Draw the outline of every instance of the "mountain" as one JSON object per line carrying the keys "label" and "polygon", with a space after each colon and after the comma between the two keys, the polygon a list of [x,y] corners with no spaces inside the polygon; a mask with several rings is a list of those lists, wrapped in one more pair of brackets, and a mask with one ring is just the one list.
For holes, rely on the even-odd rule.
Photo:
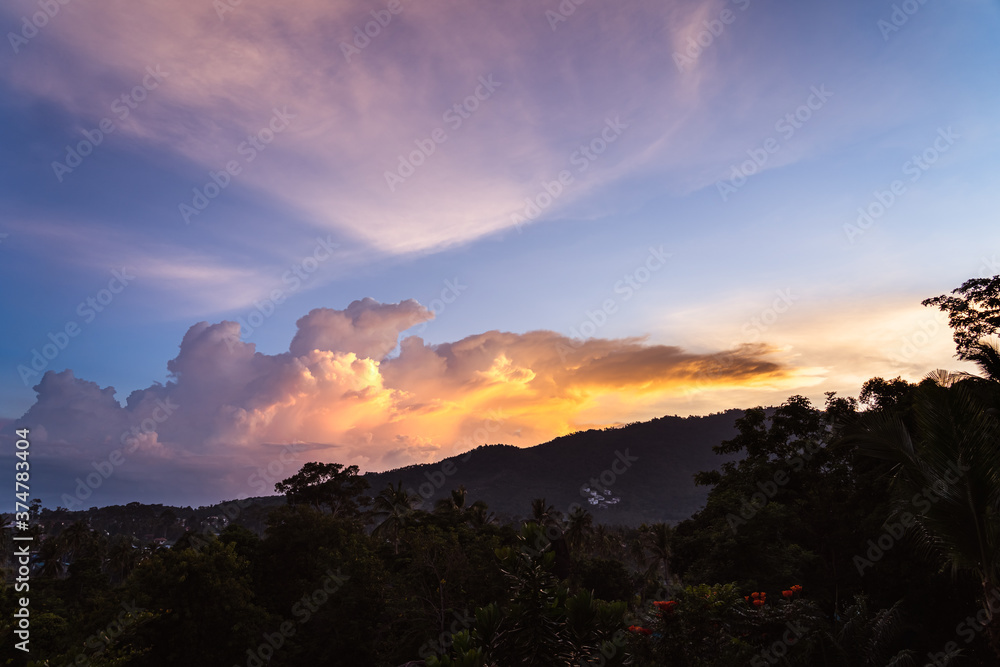
{"label": "mountain", "polygon": [[[529,516],[533,498],[543,498],[565,515],[578,503],[590,511],[596,523],[632,525],[662,521],[675,522],[685,519],[704,505],[708,488],[694,486],[693,477],[698,471],[713,470],[735,457],[714,455],[712,447],[736,435],[734,423],[744,411],[731,410],[703,417],[668,416],[624,426],[578,432],[527,449],[501,444],[486,445],[436,463],[415,465],[380,473],[366,473],[372,495],[397,481],[423,497],[421,509],[433,509],[434,502],[463,485],[467,491],[467,504],[482,499],[501,520]],[[74,512],[61,508],[55,510],[43,509],[39,520],[46,530],[57,532],[83,518],[102,533],[133,535],[147,541],[161,536],[171,541],[188,529],[220,528],[237,515],[242,523],[261,533],[264,529],[267,511],[284,503],[284,497],[270,496],[241,500],[242,509],[232,501],[196,508],[133,503]]]}
{"label": "mountain", "polygon": [[374,493],[397,481],[424,498],[422,509],[432,509],[434,501],[463,485],[467,491],[467,503],[482,499],[501,518],[529,515],[532,499],[541,498],[566,515],[576,502],[590,511],[597,523],[638,525],[643,522],[684,520],[704,505],[708,488],[694,486],[693,477],[696,472],[717,469],[730,458],[713,454],[712,447],[736,434],[734,423],[744,413],[737,409],[702,417],[669,416],[622,426],[574,433],[527,449],[504,445],[486,445],[436,463],[415,465],[366,476]]}

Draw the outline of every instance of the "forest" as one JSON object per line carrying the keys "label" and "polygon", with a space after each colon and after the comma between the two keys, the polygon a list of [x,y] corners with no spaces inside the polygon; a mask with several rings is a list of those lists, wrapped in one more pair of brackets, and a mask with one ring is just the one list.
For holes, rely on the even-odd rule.
{"label": "forest", "polygon": [[[522,517],[500,516],[460,486],[430,505],[400,481],[374,489],[351,463],[311,462],[276,485],[277,502],[242,506],[224,518],[154,512],[170,539],[148,540],[127,524],[97,526],[70,513],[33,508],[30,667],[202,665],[248,667],[307,665],[485,667],[576,665],[707,667],[737,665],[822,665],[826,666],[997,665],[1000,658],[1000,529],[1000,349],[991,337],[1000,329],[1000,276],[967,281],[951,293],[923,302],[948,314],[958,359],[973,363],[977,373],[933,371],[918,383],[875,377],[864,383],[857,398],[828,393],[820,406],[797,394],[776,407],[753,407],[735,418],[735,435],[712,447],[721,465],[697,474],[694,482],[708,491],[705,505],[685,520],[625,525],[598,523],[586,505],[565,511],[540,496],[524,507]],[[6,576],[0,596],[3,665],[24,665],[25,654],[14,649],[17,560],[6,519],[1,562]]]}

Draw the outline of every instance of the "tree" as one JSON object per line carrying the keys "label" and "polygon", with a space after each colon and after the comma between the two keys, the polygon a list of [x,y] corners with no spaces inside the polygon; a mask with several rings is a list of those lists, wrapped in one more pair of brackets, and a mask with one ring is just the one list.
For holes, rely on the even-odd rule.
{"label": "tree", "polygon": [[983,338],[995,335],[1000,328],[1000,274],[989,278],[969,279],[950,293],[954,296],[942,295],[924,300],[922,306],[935,306],[949,315],[949,325],[953,330],[953,337],[957,347],[957,358],[970,361],[977,345]]}
{"label": "tree", "polygon": [[394,547],[394,553],[399,554],[399,535],[401,530],[411,521],[418,498],[403,488],[403,484],[401,480],[396,486],[390,484],[374,497],[371,514],[378,522],[373,531],[373,535],[380,537],[391,536]]}
{"label": "tree", "polygon": [[531,501],[532,513],[531,521],[543,527],[559,525],[562,519],[562,514],[552,505],[546,505],[546,498],[536,498]]}
{"label": "tree", "polygon": [[496,517],[494,513],[490,512],[487,504],[483,501],[477,499],[469,508],[467,512],[469,525],[476,529],[480,529],[496,522]]}
{"label": "tree", "polygon": [[226,665],[246,662],[246,648],[260,644],[260,635],[272,624],[267,613],[255,600],[249,563],[238,555],[235,545],[213,540],[199,551],[191,549],[161,551],[135,569],[130,576],[126,589],[137,606],[152,612],[153,618],[137,630],[137,646],[150,648],[148,655],[135,664],[150,667],[203,664]]}
{"label": "tree", "polygon": [[544,542],[544,529],[537,522],[525,522],[515,546],[506,546],[495,550],[507,585],[506,598],[476,610],[474,628],[454,636],[451,656],[427,658],[428,667],[453,667],[457,665],[520,665],[525,667],[580,664],[623,665],[626,655],[613,642],[614,637],[623,635],[625,602],[607,602],[594,599],[590,591],[579,591],[572,596],[555,573],[556,555],[549,544],[539,550],[533,546]]}
{"label": "tree", "polygon": [[42,565],[40,572],[41,576],[47,578],[56,578],[61,576],[65,570],[65,565],[63,561],[65,554],[59,539],[55,537],[49,537],[42,542],[38,554],[38,558]]}
{"label": "tree", "polygon": [[[963,571],[975,573],[981,584],[983,605],[988,611],[990,599],[1000,585],[1000,400],[1000,383],[994,380],[936,372],[916,390],[914,403],[915,425],[909,428],[896,413],[882,412],[865,414],[848,438],[871,456],[889,461],[894,465],[894,483],[901,499],[896,514],[901,519],[905,513],[915,525],[917,538],[927,550],[936,555],[956,574]],[[992,649],[1000,656],[1000,619],[991,615],[985,629]],[[966,358],[974,358],[980,350],[989,372],[996,350],[990,346],[974,345],[964,352]]]}
{"label": "tree", "polygon": [[[696,480],[712,485],[705,508],[672,528],[670,570],[687,584],[735,581],[752,590],[781,587],[792,581],[808,586],[818,604],[834,613],[843,597],[859,590],[863,582],[851,559],[865,550],[868,535],[879,535],[888,505],[888,492],[881,477],[890,466],[861,455],[855,448],[832,446],[855,412],[856,401],[828,395],[825,410],[815,409],[805,397],[794,396],[776,408],[752,408],[736,421],[737,435],[713,449],[719,454],[743,454],[742,460],[723,462],[720,472],[698,473]],[[893,591],[873,596],[877,603],[901,597]],[[894,562],[892,554],[884,563]]]}
{"label": "tree", "polygon": [[[996,383],[1000,382],[1000,346],[992,342],[983,342],[973,348],[968,355],[968,359],[976,364],[979,368],[982,375],[982,380],[989,382]],[[974,375],[971,379],[975,379]]]}
{"label": "tree", "polygon": [[580,506],[569,514],[565,534],[565,538],[568,545],[572,550],[580,550],[589,536],[593,531],[593,518],[591,514]]}
{"label": "tree", "polygon": [[358,475],[359,469],[357,465],[345,467],[338,463],[309,462],[303,465],[299,472],[275,485],[275,491],[286,494],[289,504],[306,504],[320,510],[324,505],[329,508],[334,517],[356,518],[360,513],[360,507],[369,500],[364,494],[369,488],[368,481]]}
{"label": "tree", "polygon": [[644,525],[640,527],[640,533],[644,550],[648,552],[649,568],[646,575],[661,574],[669,589],[672,579],[669,568],[669,560],[671,556],[671,546],[672,533],[669,525],[664,523],[657,523],[649,526]]}
{"label": "tree", "polygon": [[867,599],[862,595],[856,595],[853,603],[843,613],[834,640],[836,651],[850,665],[857,665],[861,667],[912,667],[916,664],[913,658],[914,652],[906,649],[893,652],[894,647],[903,631],[903,621],[899,601],[890,608],[876,611],[871,609]]}
{"label": "tree", "polygon": [[135,546],[132,536],[118,535],[110,543],[105,564],[105,569],[110,575],[112,583],[119,583],[125,580],[132,571],[140,562],[143,552]]}
{"label": "tree", "polygon": [[62,544],[65,554],[72,560],[78,558],[85,553],[92,550],[94,546],[94,537],[86,521],[81,520],[73,523],[61,533],[58,537]]}
{"label": "tree", "polygon": [[435,505],[434,512],[437,514],[449,515],[455,513],[462,514],[465,509],[467,498],[467,491],[462,484],[459,488],[451,491],[449,496],[438,500]]}
{"label": "tree", "polygon": [[915,386],[897,376],[891,380],[886,380],[880,377],[874,377],[865,382],[857,400],[868,409],[877,410],[890,409],[906,401]]}

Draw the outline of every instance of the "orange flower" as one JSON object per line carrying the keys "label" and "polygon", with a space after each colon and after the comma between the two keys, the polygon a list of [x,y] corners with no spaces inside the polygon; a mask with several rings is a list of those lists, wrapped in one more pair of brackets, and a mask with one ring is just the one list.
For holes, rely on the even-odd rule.
{"label": "orange flower", "polygon": [[630,632],[633,632],[639,634],[648,635],[652,635],[652,630],[639,626],[632,625],[628,628]]}
{"label": "orange flower", "polygon": [[784,590],[783,592],[782,590],[782,595],[786,598],[790,598],[794,595],[792,590]]}
{"label": "orange flower", "polygon": [[679,604],[675,601],[653,601],[654,606],[662,612],[666,613],[670,613],[674,610],[672,609]]}
{"label": "orange flower", "polygon": [[798,593],[802,591],[802,586],[800,585],[793,585],[792,587],[791,585],[791,589],[794,593]]}
{"label": "orange flower", "polygon": [[758,607],[761,607],[765,605],[765,600],[761,599],[753,600],[753,604]]}

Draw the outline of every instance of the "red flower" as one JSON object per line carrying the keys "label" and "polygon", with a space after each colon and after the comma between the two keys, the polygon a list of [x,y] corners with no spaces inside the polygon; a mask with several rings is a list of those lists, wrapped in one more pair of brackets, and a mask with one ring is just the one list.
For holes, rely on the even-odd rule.
{"label": "red flower", "polygon": [[656,601],[652,604],[663,613],[672,613],[674,608],[678,605],[677,601]]}
{"label": "red flower", "polygon": [[802,591],[802,586],[800,585],[795,585],[791,586],[791,591],[795,593],[798,593]]}
{"label": "red flower", "polygon": [[753,600],[753,604],[758,607],[761,607],[765,605],[765,600],[761,599]]}
{"label": "red flower", "polygon": [[628,628],[630,632],[633,632],[639,634],[648,635],[652,635],[652,630],[644,627],[638,626],[633,625]]}
{"label": "red flower", "polygon": [[782,595],[786,598],[791,598],[794,594],[792,590],[784,590],[783,592],[782,590]]}

